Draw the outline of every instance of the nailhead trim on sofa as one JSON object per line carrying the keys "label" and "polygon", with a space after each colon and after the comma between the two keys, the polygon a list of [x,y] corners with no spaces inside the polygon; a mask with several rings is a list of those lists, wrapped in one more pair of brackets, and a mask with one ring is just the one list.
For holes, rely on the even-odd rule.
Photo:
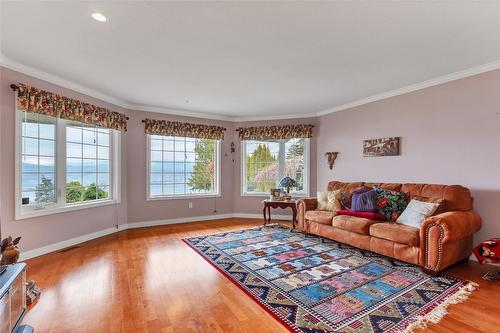
{"label": "nailhead trim on sofa", "polygon": [[[440,266],[442,255],[442,241],[444,237],[444,230],[441,225],[439,225],[435,223],[432,223],[427,226],[426,231],[425,257],[426,261],[425,264],[425,268],[430,269],[436,271]],[[433,226],[439,228],[440,236],[439,235],[438,246],[438,257],[437,262],[434,268],[431,267],[429,263],[429,244],[430,230]]]}

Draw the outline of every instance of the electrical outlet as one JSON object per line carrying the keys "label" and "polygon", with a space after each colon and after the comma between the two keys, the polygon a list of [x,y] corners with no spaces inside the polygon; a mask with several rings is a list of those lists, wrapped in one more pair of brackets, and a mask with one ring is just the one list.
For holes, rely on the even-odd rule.
{"label": "electrical outlet", "polygon": [[191,210],[193,207],[193,203],[191,202],[189,202],[188,206]]}

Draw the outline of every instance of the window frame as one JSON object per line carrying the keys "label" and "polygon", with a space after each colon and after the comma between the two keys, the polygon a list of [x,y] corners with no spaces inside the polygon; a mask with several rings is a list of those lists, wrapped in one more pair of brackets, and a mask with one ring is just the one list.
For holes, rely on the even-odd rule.
{"label": "window frame", "polygon": [[23,111],[18,110],[16,102],[15,115],[15,220],[20,220],[37,217],[84,209],[121,203],[121,136],[119,131],[110,129],[110,194],[108,198],[82,202],[78,203],[66,203],[66,130],[68,121],[60,118],[56,118],[55,139],[55,193],[56,199],[54,204],[49,204],[42,207],[35,207],[32,205],[22,205],[22,184],[21,179],[22,161],[21,157],[22,151],[22,117]]}
{"label": "window frame", "polygon": [[[246,147],[246,140],[241,140],[241,157],[240,161],[241,169],[240,177],[241,191],[240,195],[244,197],[264,197],[269,198],[270,193],[262,192],[247,192],[246,161],[247,154]],[[311,174],[310,165],[310,138],[304,138],[304,168],[305,170],[304,175],[305,175],[303,183],[304,192],[292,193],[293,198],[304,198],[310,196],[310,172]],[[283,139],[279,140],[247,140],[250,141],[273,142],[280,142],[280,152],[279,156],[284,156],[284,150],[282,151],[281,147],[284,147],[287,139]]]}
{"label": "window frame", "polygon": [[146,161],[147,165],[146,178],[145,185],[146,183],[146,201],[172,200],[183,199],[212,198],[221,197],[221,150],[222,140],[216,140],[216,150],[215,148],[216,156],[216,190],[214,193],[192,194],[193,193],[182,195],[164,195],[151,197],[150,191],[151,183],[151,135],[146,133]]}

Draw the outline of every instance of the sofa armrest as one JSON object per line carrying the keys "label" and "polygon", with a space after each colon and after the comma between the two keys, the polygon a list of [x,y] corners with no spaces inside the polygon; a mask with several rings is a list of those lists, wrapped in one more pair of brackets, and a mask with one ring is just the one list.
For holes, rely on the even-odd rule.
{"label": "sofa armrest", "polygon": [[472,237],[474,233],[478,231],[481,225],[481,218],[475,211],[452,211],[447,212],[427,218],[423,223],[420,230],[420,240],[421,244],[420,257],[420,263],[427,269],[434,271],[440,271],[448,266],[468,257],[472,251]]}
{"label": "sofa armrest", "polygon": [[472,235],[480,229],[481,223],[481,218],[475,211],[452,211],[451,212],[447,212],[427,218],[423,223],[420,232],[421,238],[425,236],[431,226],[437,226],[442,229],[443,233],[442,238],[442,243],[453,242],[467,237]]}
{"label": "sofa armrest", "polygon": [[297,212],[299,225],[302,230],[304,230],[306,226],[305,225],[305,215],[306,211],[311,210],[315,210],[317,207],[317,198],[304,198],[296,200],[296,204]]}

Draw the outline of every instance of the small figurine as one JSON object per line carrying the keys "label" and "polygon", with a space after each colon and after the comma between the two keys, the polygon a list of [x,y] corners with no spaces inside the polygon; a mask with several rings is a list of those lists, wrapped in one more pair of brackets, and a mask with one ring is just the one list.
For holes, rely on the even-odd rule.
{"label": "small figurine", "polygon": [[20,252],[18,247],[16,246],[19,242],[21,238],[22,237],[17,237],[17,238],[13,240],[11,236],[10,236],[2,240],[0,247],[0,252],[1,256],[0,265],[7,265],[16,263],[19,257]]}

